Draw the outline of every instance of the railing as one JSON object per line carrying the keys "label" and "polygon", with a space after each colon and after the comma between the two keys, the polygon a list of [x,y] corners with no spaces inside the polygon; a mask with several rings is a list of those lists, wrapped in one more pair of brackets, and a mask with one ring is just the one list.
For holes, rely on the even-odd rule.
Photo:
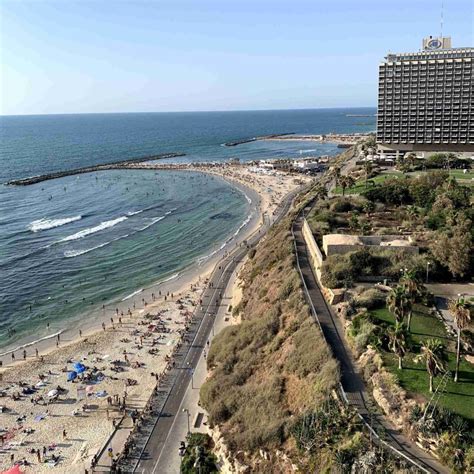
{"label": "railing", "polygon": [[[309,306],[314,319],[317,323],[323,337],[326,340],[319,318],[315,309],[306,284],[300,265],[296,240],[293,227],[294,227],[294,223],[291,227],[292,236],[296,259],[297,266],[301,281],[302,281],[304,290],[305,298]],[[409,462],[423,472],[428,474],[431,472],[419,464],[414,460],[385,441],[379,435],[373,428],[357,410],[357,414],[358,416],[366,427],[379,443],[389,448],[396,454]],[[339,391],[344,402],[348,407],[350,404],[347,395],[341,383],[339,381]]]}

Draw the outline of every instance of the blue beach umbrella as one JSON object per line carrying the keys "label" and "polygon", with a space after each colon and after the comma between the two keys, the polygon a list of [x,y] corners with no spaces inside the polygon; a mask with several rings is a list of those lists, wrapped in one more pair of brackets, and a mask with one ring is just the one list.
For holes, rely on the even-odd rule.
{"label": "blue beach umbrella", "polygon": [[81,363],[79,362],[77,362],[73,364],[74,369],[77,373],[78,374],[83,373],[86,369],[86,367]]}
{"label": "blue beach umbrella", "polygon": [[67,377],[67,381],[71,381],[75,379],[77,376],[77,372],[75,371],[70,371],[69,373],[68,371]]}

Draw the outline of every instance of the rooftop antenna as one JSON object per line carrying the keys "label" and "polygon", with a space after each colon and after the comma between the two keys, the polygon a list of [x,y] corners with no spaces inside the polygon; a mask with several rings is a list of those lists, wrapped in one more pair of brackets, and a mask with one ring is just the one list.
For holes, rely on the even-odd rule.
{"label": "rooftop antenna", "polygon": [[441,0],[441,6],[440,23],[440,28],[441,32],[440,36],[442,39],[443,35],[443,23],[444,17],[443,19],[444,13],[444,0]]}

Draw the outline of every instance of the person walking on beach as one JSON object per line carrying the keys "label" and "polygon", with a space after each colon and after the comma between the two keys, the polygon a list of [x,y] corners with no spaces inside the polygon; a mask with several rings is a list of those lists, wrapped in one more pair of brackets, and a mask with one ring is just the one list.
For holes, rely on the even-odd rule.
{"label": "person walking on beach", "polygon": [[66,440],[67,438],[67,433],[65,429],[64,429],[62,434],[63,436],[63,440]]}
{"label": "person walking on beach", "polygon": [[103,331],[107,330],[106,329],[105,324],[103,321],[102,326]]}
{"label": "person walking on beach", "polygon": [[39,352],[37,348],[36,347],[35,352],[36,358],[40,357],[39,356]]}
{"label": "person walking on beach", "polygon": [[11,355],[12,361],[15,361],[15,355],[13,351]]}
{"label": "person walking on beach", "polygon": [[27,353],[26,350],[23,350],[23,358],[25,361],[27,357]]}

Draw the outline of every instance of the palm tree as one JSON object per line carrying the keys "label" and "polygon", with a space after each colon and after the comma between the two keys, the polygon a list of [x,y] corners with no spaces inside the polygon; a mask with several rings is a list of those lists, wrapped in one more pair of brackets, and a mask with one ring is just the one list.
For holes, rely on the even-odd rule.
{"label": "palm tree", "polygon": [[398,357],[398,367],[401,371],[402,367],[402,360],[406,353],[407,349],[407,345],[409,334],[404,323],[401,323],[397,321],[394,327],[388,332],[389,338],[389,347]]}
{"label": "palm tree", "polygon": [[330,170],[330,174],[335,180],[335,186],[337,186],[337,184],[341,175],[341,170],[340,166],[335,166]]}
{"label": "palm tree", "polygon": [[445,358],[445,350],[442,342],[438,339],[428,339],[423,342],[421,349],[421,353],[415,358],[415,362],[425,362],[427,371],[429,375],[429,391],[433,393],[433,378],[439,374],[444,373],[446,370],[444,362]]}
{"label": "palm tree", "polygon": [[409,331],[411,326],[411,321],[413,306],[421,295],[423,286],[415,272],[413,271],[405,271],[403,275],[400,280],[401,285],[405,290],[406,296],[409,302],[407,308],[408,320],[407,325]]}
{"label": "palm tree", "polygon": [[346,175],[339,177],[339,183],[342,189],[342,194],[344,197],[345,193],[345,189],[348,188],[352,187],[354,185],[355,181],[351,176]]}
{"label": "palm tree", "polygon": [[454,381],[457,382],[458,380],[458,376],[460,360],[460,348],[461,331],[467,326],[471,319],[469,308],[462,298],[457,300],[451,300],[448,305],[449,310],[453,316],[457,329],[457,344],[456,361],[456,365]]}
{"label": "palm tree", "polygon": [[367,160],[367,155],[364,162],[365,180],[365,187],[367,190],[368,184],[368,178],[373,169],[373,165],[372,162]]}
{"label": "palm tree", "polygon": [[389,310],[394,316],[397,322],[402,323],[407,313],[411,308],[410,302],[408,298],[407,293],[404,287],[400,285],[391,290],[387,298],[386,303]]}

